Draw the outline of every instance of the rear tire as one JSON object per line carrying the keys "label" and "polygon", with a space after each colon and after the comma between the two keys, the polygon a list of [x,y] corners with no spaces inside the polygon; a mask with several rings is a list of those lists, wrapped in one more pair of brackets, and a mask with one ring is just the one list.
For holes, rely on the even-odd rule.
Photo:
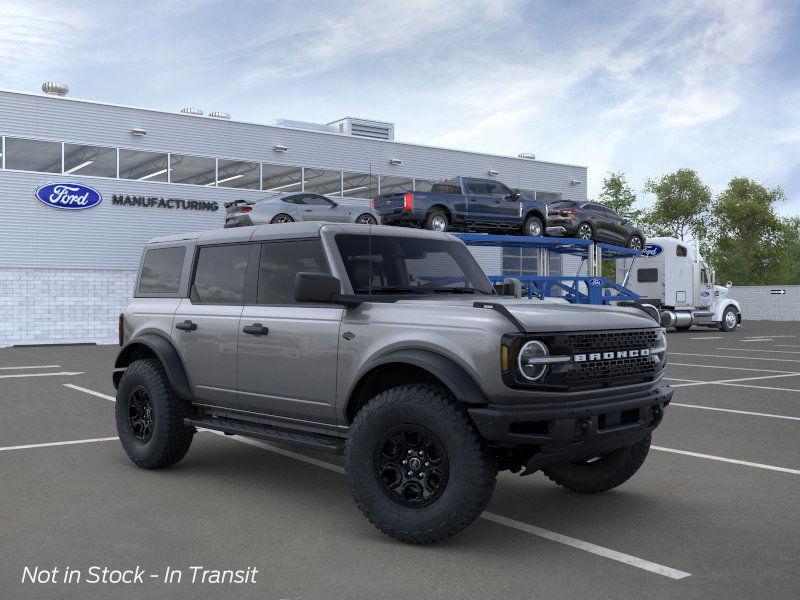
{"label": "rear tire", "polygon": [[282,213],[278,213],[269,223],[274,224],[289,223],[294,222],[294,219],[289,215]]}
{"label": "rear tire", "polygon": [[641,251],[644,247],[644,242],[642,238],[638,235],[634,235],[629,238],[628,245],[627,243],[628,248]]}
{"label": "rear tire", "polygon": [[576,231],[576,238],[581,239],[589,240],[593,239],[594,231],[591,224],[584,222],[579,225]]}
{"label": "rear tire", "polygon": [[648,433],[645,439],[633,445],[615,450],[601,457],[587,461],[556,464],[542,468],[543,473],[553,482],[571,491],[582,494],[593,494],[603,492],[615,488],[628,480],[639,470],[647,456],[652,436]]}
{"label": "rear tire", "polygon": [[360,224],[365,224],[376,225],[377,221],[375,217],[366,213],[359,216],[354,222]]}
{"label": "rear tire", "polygon": [[189,404],[178,398],[171,386],[161,363],[155,359],[136,360],[128,366],[120,381],[117,392],[115,411],[116,426],[121,443],[127,455],[137,466],[148,469],[162,468],[177,463],[185,456],[192,442],[194,428],[185,426],[183,422],[189,411]]}
{"label": "rear tire", "polygon": [[438,387],[425,384],[411,384],[392,388],[372,398],[356,415],[347,438],[345,458],[350,491],[359,510],[380,531],[400,541],[418,544],[429,544],[446,539],[465,528],[479,516],[489,501],[495,486],[497,467],[462,408],[450,394]]}
{"label": "rear tire", "polygon": [[721,331],[726,332],[732,332],[737,328],[738,324],[738,318],[735,309],[729,306],[727,307],[723,313],[722,320],[719,327]]}
{"label": "rear tire", "polygon": [[424,229],[443,232],[448,230],[450,224],[449,219],[443,210],[439,209],[432,209],[427,216]]}
{"label": "rear tire", "polygon": [[535,216],[528,216],[525,221],[521,233],[522,236],[537,237],[541,237],[545,234],[544,226],[541,219]]}

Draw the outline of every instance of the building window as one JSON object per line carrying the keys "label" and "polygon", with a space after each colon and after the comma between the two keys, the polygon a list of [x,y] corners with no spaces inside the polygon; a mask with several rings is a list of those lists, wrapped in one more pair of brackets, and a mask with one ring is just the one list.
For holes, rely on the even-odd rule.
{"label": "building window", "polygon": [[33,171],[48,173],[62,173],[62,143],[52,142],[5,137],[5,169]]}
{"label": "building window", "polygon": [[200,157],[176,154],[170,154],[170,182],[175,183],[199,185],[211,186],[215,184],[216,170],[216,160],[212,158]]}
{"label": "building window", "polygon": [[139,180],[143,180],[155,182],[168,182],[168,159],[167,154],[154,152],[121,149],[119,152],[119,177],[123,179]]}
{"label": "building window", "polygon": [[413,191],[413,179],[411,178],[384,175],[380,177],[380,194],[400,194]]}
{"label": "building window", "polygon": [[116,148],[70,144],[66,143],[64,147],[64,174],[70,174],[116,178],[117,174],[117,152]]}
{"label": "building window", "polygon": [[348,172],[343,172],[343,189],[342,194],[344,197],[359,198],[372,198],[378,195],[378,179],[377,175],[373,175]]}
{"label": "building window", "polygon": [[260,167],[259,163],[228,160],[219,159],[218,164],[218,173],[217,186],[222,187],[250,189],[260,190]]}
{"label": "building window", "polygon": [[311,168],[306,167],[304,170],[304,191],[325,195],[341,196],[341,171],[336,171]]}
{"label": "building window", "polygon": [[302,190],[302,169],[298,167],[267,164],[262,164],[262,190],[273,192],[297,192]]}

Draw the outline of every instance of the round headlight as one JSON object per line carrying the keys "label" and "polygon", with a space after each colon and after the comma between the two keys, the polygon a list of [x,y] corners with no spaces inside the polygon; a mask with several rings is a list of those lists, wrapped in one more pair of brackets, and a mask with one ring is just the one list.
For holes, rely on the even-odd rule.
{"label": "round headlight", "polygon": [[538,340],[532,340],[523,345],[518,354],[517,361],[519,373],[527,380],[533,382],[541,380],[545,375],[547,368],[547,364],[537,364],[536,359],[543,358],[549,356],[549,352],[547,346]]}

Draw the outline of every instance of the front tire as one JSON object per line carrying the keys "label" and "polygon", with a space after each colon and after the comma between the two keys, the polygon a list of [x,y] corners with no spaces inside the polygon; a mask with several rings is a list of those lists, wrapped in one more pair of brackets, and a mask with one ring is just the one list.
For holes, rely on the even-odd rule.
{"label": "front tire", "polygon": [[603,492],[615,488],[628,480],[639,470],[647,456],[651,441],[649,432],[643,440],[633,445],[615,450],[605,455],[580,462],[561,463],[545,467],[541,470],[553,482],[571,491],[582,494],[593,494]]}
{"label": "front tire", "polygon": [[544,226],[541,219],[535,216],[529,216],[525,221],[522,230],[522,235],[532,237],[540,237],[544,235]]}
{"label": "front tire", "polygon": [[724,310],[722,320],[720,323],[720,330],[724,332],[732,332],[737,328],[738,324],[738,318],[735,309],[729,306]]}
{"label": "front tire", "polygon": [[450,394],[435,385],[411,384],[392,388],[372,398],[356,415],[347,440],[345,457],[350,491],[360,511],[380,531],[400,541],[418,544],[430,544],[450,537],[465,528],[479,516],[489,501],[495,486],[497,467],[462,408]]}
{"label": "front tire", "polygon": [[593,239],[594,233],[592,226],[588,223],[584,222],[579,225],[576,231],[576,237],[579,239],[589,240]]}
{"label": "front tire", "polygon": [[115,417],[119,438],[127,455],[137,466],[148,469],[162,468],[177,463],[185,456],[192,442],[194,428],[185,426],[183,422],[188,413],[188,404],[177,397],[160,362],[155,359],[136,360],[128,366],[119,383],[116,400]]}

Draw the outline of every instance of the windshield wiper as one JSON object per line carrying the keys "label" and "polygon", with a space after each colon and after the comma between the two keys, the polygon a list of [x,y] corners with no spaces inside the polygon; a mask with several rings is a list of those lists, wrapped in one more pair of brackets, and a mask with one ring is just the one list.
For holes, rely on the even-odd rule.
{"label": "windshield wiper", "polygon": [[376,294],[394,294],[392,293],[400,294],[404,293],[425,294],[426,292],[416,287],[406,286],[373,286],[372,288],[364,287],[358,288],[354,291],[359,294],[367,294],[371,293]]}
{"label": "windshield wiper", "polygon": [[438,292],[444,292],[458,294],[484,294],[488,293],[469,287],[437,287],[431,291]]}

